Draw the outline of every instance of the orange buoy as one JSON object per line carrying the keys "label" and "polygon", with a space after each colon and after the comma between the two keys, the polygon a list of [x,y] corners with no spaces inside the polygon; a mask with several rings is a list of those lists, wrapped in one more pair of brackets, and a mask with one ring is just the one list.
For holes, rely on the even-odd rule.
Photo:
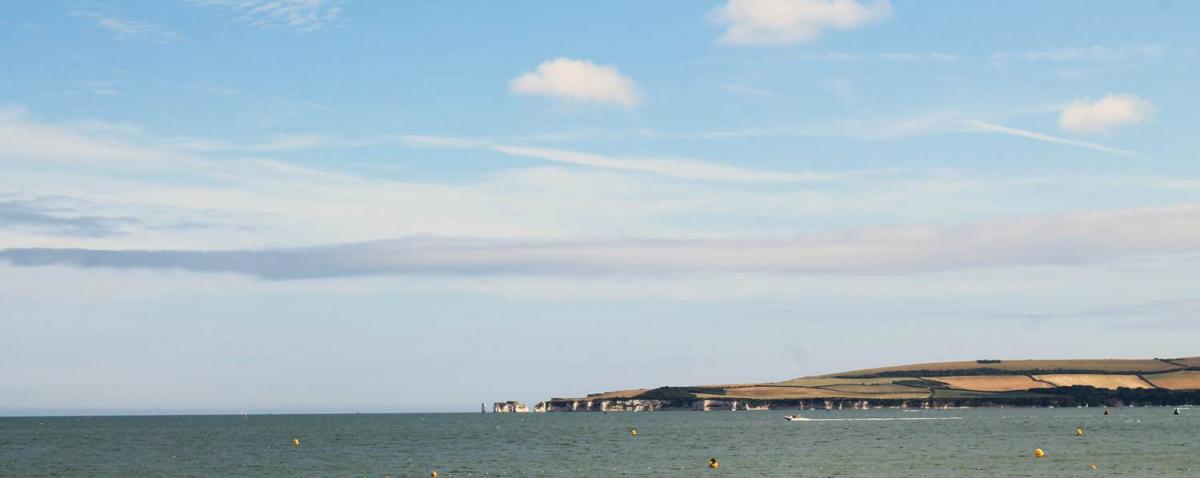
{"label": "orange buoy", "polygon": [[1046,455],[1045,454],[1044,450],[1040,448],[1036,448],[1034,451],[1034,456],[1037,458],[1042,458]]}
{"label": "orange buoy", "polygon": [[438,478],[439,475],[437,471],[435,470],[433,471],[431,471],[430,476],[432,478]]}

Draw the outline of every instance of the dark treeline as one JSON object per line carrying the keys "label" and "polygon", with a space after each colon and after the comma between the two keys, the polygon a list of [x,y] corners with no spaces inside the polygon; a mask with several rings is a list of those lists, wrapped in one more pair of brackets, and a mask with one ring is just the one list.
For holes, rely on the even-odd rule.
{"label": "dark treeline", "polygon": [[1132,388],[1120,388],[1116,390],[1101,389],[1085,386],[1072,386],[1049,389],[1037,389],[1030,392],[1036,395],[1045,395],[1050,399],[1069,400],[1063,404],[1072,406],[1085,405],[1095,406],[1104,405],[1118,406],[1123,405],[1155,406],[1200,405],[1200,390],[1175,390]]}
{"label": "dark treeline", "polygon": [[698,400],[695,394],[700,393],[718,395],[724,394],[724,390],[719,388],[689,387],[660,387],[641,393],[634,398],[638,399],[657,400],[662,400],[680,404],[689,404],[694,401]]}
{"label": "dark treeline", "polygon": [[[847,398],[785,399],[739,399],[754,405],[767,404],[774,408],[821,408],[828,404],[835,407],[839,404],[847,405],[867,401],[876,406],[912,408],[921,408],[925,403],[932,407],[949,406],[955,407],[962,406],[982,407],[997,406],[1034,407],[1111,406],[1165,406],[1200,405],[1200,390],[1190,390],[1176,391],[1160,389],[1141,389],[1121,388],[1114,390],[1096,388],[1088,386],[1071,386],[1015,392],[1003,392],[982,394],[976,397],[935,397],[927,399],[881,399]],[[667,401],[673,406],[686,407],[700,399],[694,395],[698,393],[721,395],[724,390],[696,387],[661,387],[643,393],[634,398]]]}

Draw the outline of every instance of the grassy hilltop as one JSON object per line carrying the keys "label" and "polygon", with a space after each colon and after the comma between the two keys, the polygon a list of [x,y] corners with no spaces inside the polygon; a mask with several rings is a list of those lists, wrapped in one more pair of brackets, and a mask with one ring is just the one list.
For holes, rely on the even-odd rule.
{"label": "grassy hilltop", "polygon": [[760,384],[731,384],[625,390],[595,394],[582,398],[557,400],[656,399],[679,401],[707,399],[739,399],[757,402],[801,401],[822,399],[888,401],[910,400],[983,401],[1018,404],[1074,403],[1065,397],[1080,403],[1102,403],[1115,397],[1165,403],[1182,399],[1189,403],[1200,398],[1200,357],[1176,359],[1111,360],[986,360],[919,364],[860,370]]}

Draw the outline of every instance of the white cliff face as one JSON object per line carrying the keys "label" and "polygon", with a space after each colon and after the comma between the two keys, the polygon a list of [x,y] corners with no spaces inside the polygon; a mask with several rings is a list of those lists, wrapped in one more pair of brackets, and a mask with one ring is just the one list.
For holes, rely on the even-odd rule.
{"label": "white cliff face", "polygon": [[736,411],[757,411],[770,410],[769,405],[765,403],[757,405],[755,405],[745,400],[731,399],[705,399],[693,402],[692,409],[703,411],[719,411],[723,410]]}
{"label": "white cliff face", "polygon": [[516,401],[509,401],[505,402],[495,402],[493,406],[493,413],[526,413],[530,411],[528,407],[524,404]]}
{"label": "white cliff face", "polygon": [[537,412],[631,412],[656,411],[670,409],[688,409],[684,408],[672,407],[670,402],[665,400],[639,399],[599,399],[595,400],[556,400],[539,402],[533,409]]}
{"label": "white cliff face", "polygon": [[602,399],[588,400],[555,400],[539,402],[534,408],[534,412],[633,412],[671,410],[689,410],[706,411],[729,410],[770,410],[769,405],[764,403],[756,405],[744,400],[724,399],[707,399],[694,401],[689,404],[681,404],[668,400],[646,399]]}

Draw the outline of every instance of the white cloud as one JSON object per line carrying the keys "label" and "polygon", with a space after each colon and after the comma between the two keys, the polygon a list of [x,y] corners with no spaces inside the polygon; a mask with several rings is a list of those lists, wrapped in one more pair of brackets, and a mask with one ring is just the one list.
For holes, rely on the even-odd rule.
{"label": "white cloud", "polygon": [[203,6],[221,6],[232,10],[238,14],[237,20],[256,26],[267,28],[286,28],[298,31],[311,31],[320,30],[336,20],[342,12],[339,0],[190,0],[193,4]]}
{"label": "white cloud", "polygon": [[[15,106],[0,123],[0,192],[26,199],[42,196],[70,196],[88,205],[75,215],[135,219],[138,223],[121,223],[122,234],[100,236],[56,235],[40,230],[0,228],[0,243],[8,247],[43,247],[197,249],[210,248],[255,249],[358,242],[417,235],[470,238],[545,239],[604,237],[700,238],[705,237],[758,237],[894,219],[895,204],[908,204],[905,220],[938,222],[967,220],[973,216],[1037,212],[1047,209],[1045,202],[1021,200],[1031,191],[1089,196],[1097,179],[1063,178],[1052,184],[1028,185],[996,180],[970,181],[933,172],[872,170],[807,170],[799,164],[784,171],[749,169],[746,163],[701,161],[693,158],[599,154],[486,139],[394,137],[381,144],[414,144],[465,149],[460,152],[435,156],[494,163],[497,153],[575,167],[492,164],[497,168],[465,180],[414,179],[405,173],[404,161],[429,156],[428,152],[401,149],[357,176],[235,154],[214,155],[184,152],[134,127],[74,127],[78,122],[53,125],[28,121]],[[286,137],[247,148],[263,150],[297,144]],[[370,139],[333,139],[334,144],[359,143]],[[1171,196],[1182,202],[1195,199],[1181,191]]]}
{"label": "white cloud", "polygon": [[137,223],[137,219],[126,217],[110,217],[91,215],[81,210],[77,202],[61,196],[52,196],[25,198],[0,194],[0,228],[41,230],[54,234],[73,236],[105,236],[119,234],[123,225]]}
{"label": "white cloud", "polygon": [[0,249],[0,258],[18,266],[68,265],[125,269],[180,269],[201,272],[232,272],[272,279],[296,279],[352,276],[434,274],[477,275],[542,274],[576,276],[617,274],[712,273],[839,274],[903,274],[1035,265],[1080,265],[1153,257],[1193,256],[1200,252],[1200,205],[1090,212],[982,222],[954,227],[916,226],[881,227],[784,237],[729,239],[670,239],[496,240],[421,237],[307,248],[218,251],[35,249]]}
{"label": "white cloud", "polygon": [[144,37],[159,43],[164,43],[178,40],[184,37],[179,33],[157,24],[149,22],[124,18],[92,12],[82,11],[72,11],[72,15],[78,17],[85,18],[92,21],[98,26],[116,34],[120,38]]}
{"label": "white cloud", "polygon": [[709,16],[716,22],[729,25],[720,40],[725,43],[740,45],[785,45],[812,41],[827,29],[849,29],[869,24],[889,17],[893,10],[888,0],[870,0],[866,3],[855,0],[729,0],[726,4],[713,11]]}
{"label": "white cloud", "polygon": [[626,108],[633,108],[640,104],[641,99],[635,83],[629,78],[621,74],[616,67],[607,65],[597,65],[589,61],[566,58],[558,58],[541,63],[535,71],[525,73],[510,82],[509,89],[512,94],[547,96],[580,103],[611,103]]}
{"label": "white cloud", "polygon": [[129,127],[114,126],[101,122],[77,122],[74,129],[58,126],[51,126],[26,120],[19,109],[16,114],[8,117],[0,114],[0,150],[5,151],[0,157],[0,164],[7,160],[31,159],[43,163],[56,163],[94,168],[100,162],[109,168],[125,170],[138,169],[142,170],[160,167],[166,162],[202,168],[202,162],[162,149],[145,147],[110,138],[100,137],[85,133],[128,131]]}
{"label": "white cloud", "polygon": [[1156,111],[1154,104],[1148,100],[1131,95],[1123,94],[1109,94],[1097,101],[1079,100],[1069,105],[1061,111],[1059,118],[1059,127],[1064,130],[1075,133],[1086,133],[1109,132],[1121,126],[1142,123],[1148,120]]}
{"label": "white cloud", "polygon": [[[464,158],[487,158],[485,151],[589,168],[522,167],[488,172],[468,183],[425,181],[398,178],[386,163],[374,165],[376,179],[243,156],[194,153],[144,134],[132,136],[106,128],[77,128],[28,121],[19,108],[12,107],[0,123],[0,191],[22,197],[68,195],[93,206],[86,215],[137,218],[142,224],[128,224],[128,234],[99,237],[64,237],[0,228],[0,243],[9,246],[194,248],[199,247],[265,247],[360,241],[423,234],[466,237],[559,237],[572,235],[641,233],[661,235],[706,234],[722,227],[719,222],[707,226],[679,220],[699,213],[709,217],[742,217],[749,211],[770,216],[820,214],[831,205],[808,188],[787,188],[791,202],[778,199],[779,192],[745,188],[743,183],[836,180],[856,180],[854,173],[822,173],[760,171],[684,159],[614,157],[561,150],[516,146],[471,140],[431,139],[424,145],[476,149],[479,154],[462,154]],[[663,178],[708,178],[725,184],[672,181]],[[780,227],[776,222],[738,226],[739,233],[759,227]],[[423,154],[417,150],[397,154],[396,162]],[[290,141],[274,141],[249,148],[264,150]],[[204,224],[204,227],[173,228],[172,224]],[[397,137],[384,144],[417,143]],[[333,139],[336,143],[368,141]]]}
{"label": "white cloud", "polygon": [[1068,139],[1042,133],[999,125],[983,121],[972,120],[966,122],[967,126],[977,131],[996,133],[1025,138],[1046,142],[1072,146],[1099,151],[1111,154],[1136,158],[1142,158],[1141,154],[1134,151],[1124,150],[1095,143]]}

